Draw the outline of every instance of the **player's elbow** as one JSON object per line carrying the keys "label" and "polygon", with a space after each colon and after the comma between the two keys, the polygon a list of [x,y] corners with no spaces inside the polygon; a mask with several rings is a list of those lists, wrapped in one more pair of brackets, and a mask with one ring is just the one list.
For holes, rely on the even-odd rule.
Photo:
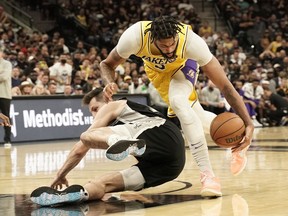
{"label": "player's elbow", "polygon": [[90,142],[91,144],[92,139],[90,133],[86,131],[84,132],[80,135],[80,139],[83,144],[88,147],[90,147],[89,144]]}

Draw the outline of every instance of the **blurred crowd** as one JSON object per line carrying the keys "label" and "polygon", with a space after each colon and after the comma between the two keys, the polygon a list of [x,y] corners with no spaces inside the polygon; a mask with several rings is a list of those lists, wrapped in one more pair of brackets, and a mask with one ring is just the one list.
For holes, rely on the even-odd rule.
{"label": "blurred crowd", "polygon": [[[100,1],[70,0],[44,1],[45,5],[37,5],[33,0],[27,1],[18,0],[21,4],[32,5],[34,10],[38,7],[46,13],[45,17],[57,12],[57,27],[54,32],[44,33],[36,31],[30,32],[18,26],[6,17],[4,9],[0,7],[0,47],[5,54],[5,58],[13,64],[12,87],[12,96],[35,95],[78,95],[88,92],[96,87],[104,87],[100,75],[99,64],[116,44],[123,31],[132,24],[140,20],[150,20],[162,14],[174,15],[181,21],[192,26],[193,30],[204,39],[213,53],[221,63],[229,78],[237,90],[243,97],[251,117],[255,122],[255,126],[264,126],[286,125],[288,121],[288,42],[288,21],[287,2],[283,0],[265,1],[233,0],[218,0],[214,1],[224,19],[228,21],[232,31],[215,31],[209,21],[199,17],[193,5],[189,0],[167,0],[141,1],[131,0],[127,1],[107,0]],[[149,81],[144,71],[141,59],[131,56],[126,62],[116,68],[115,82],[119,87],[119,92],[124,93],[151,94],[151,103],[164,112],[167,108]],[[204,108],[217,114],[226,111],[232,111],[216,86],[201,73],[198,79],[197,89],[200,102]],[[47,6],[54,6],[51,12]]]}

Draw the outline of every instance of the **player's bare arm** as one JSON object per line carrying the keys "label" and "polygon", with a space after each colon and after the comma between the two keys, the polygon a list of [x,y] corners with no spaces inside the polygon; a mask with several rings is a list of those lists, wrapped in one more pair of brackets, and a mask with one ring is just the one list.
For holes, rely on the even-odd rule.
{"label": "player's bare arm", "polygon": [[88,152],[89,148],[84,145],[81,141],[80,141],[76,143],[70,152],[65,162],[61,168],[57,173],[56,177],[51,184],[51,187],[56,189],[60,188],[61,190],[62,188],[63,183],[64,185],[69,186],[67,179],[66,181],[66,176],[72,169],[78,165],[78,164],[86,154]]}
{"label": "player's bare arm", "polygon": [[106,101],[111,101],[112,99],[112,95],[117,92],[118,88],[118,87],[114,82],[115,73],[115,69],[118,65],[122,64],[125,60],[124,58],[120,57],[120,56],[117,52],[115,47],[109,54],[107,58],[100,63],[101,75],[105,85],[104,92],[104,97]]}
{"label": "player's bare arm", "polygon": [[245,148],[251,144],[254,127],[246,108],[241,97],[237,92],[231,83],[228,79],[220,64],[214,56],[213,56],[212,60],[207,64],[202,67],[203,70],[208,77],[220,90],[221,91],[228,102],[238,115],[241,117],[245,124],[246,128],[245,133],[246,131],[245,136],[243,140],[239,145],[232,149],[232,151],[239,151]]}

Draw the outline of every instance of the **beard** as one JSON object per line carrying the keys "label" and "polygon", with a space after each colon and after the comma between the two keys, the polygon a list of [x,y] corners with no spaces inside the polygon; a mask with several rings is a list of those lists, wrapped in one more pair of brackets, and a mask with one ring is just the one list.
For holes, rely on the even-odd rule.
{"label": "beard", "polygon": [[[174,62],[175,61],[177,57],[176,53],[178,46],[178,41],[174,51],[170,53],[164,53],[162,51],[157,45],[156,43],[155,45],[160,52],[161,54],[165,59],[166,60],[170,63]],[[174,54],[170,57],[169,58],[168,54],[172,54],[171,53]]]}

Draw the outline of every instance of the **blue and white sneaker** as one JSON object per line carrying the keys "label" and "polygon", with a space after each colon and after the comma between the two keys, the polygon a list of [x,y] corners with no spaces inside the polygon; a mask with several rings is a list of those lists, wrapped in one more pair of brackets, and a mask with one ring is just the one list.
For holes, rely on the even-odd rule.
{"label": "blue and white sneaker", "polygon": [[139,156],[143,155],[146,149],[146,145],[145,140],[141,139],[133,139],[127,140],[129,139],[125,140],[120,140],[118,141],[107,149],[106,152],[106,157],[109,159],[116,161],[120,161],[124,159],[129,155],[132,155],[136,157]]}
{"label": "blue and white sneaker", "polygon": [[31,214],[31,216],[85,216],[86,214],[86,213],[82,211],[82,208],[76,205],[77,206],[67,205],[69,206],[53,207],[41,207],[32,211]]}
{"label": "blue and white sneaker", "polygon": [[53,206],[61,204],[81,202],[82,201],[87,200],[88,196],[87,192],[85,192],[85,189],[80,185],[72,185],[63,190],[64,191],[59,191],[50,187],[45,186],[41,187],[38,188],[33,191],[30,196],[31,201],[42,206]]}

